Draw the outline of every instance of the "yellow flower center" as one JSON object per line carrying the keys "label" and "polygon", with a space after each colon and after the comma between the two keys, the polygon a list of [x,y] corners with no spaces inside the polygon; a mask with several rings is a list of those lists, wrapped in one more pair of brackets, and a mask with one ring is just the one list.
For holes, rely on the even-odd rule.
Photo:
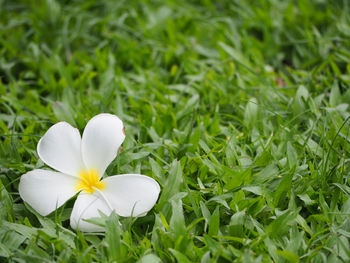
{"label": "yellow flower center", "polygon": [[76,188],[77,191],[83,190],[87,193],[93,193],[96,189],[103,190],[105,187],[105,183],[101,182],[99,179],[98,172],[93,169],[88,170],[90,171],[84,170],[80,171],[78,175],[80,179],[79,180],[77,185]]}

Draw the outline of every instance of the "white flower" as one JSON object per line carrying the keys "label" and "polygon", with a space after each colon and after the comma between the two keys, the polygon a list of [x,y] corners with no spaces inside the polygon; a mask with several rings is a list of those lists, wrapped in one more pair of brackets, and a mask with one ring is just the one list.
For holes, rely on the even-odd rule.
{"label": "white flower", "polygon": [[40,158],[45,163],[56,171],[37,169],[22,175],[19,185],[19,191],[21,198],[40,214],[44,216],[49,214],[62,205],[69,199],[79,192],[70,219],[71,228],[87,232],[103,231],[102,227],[86,222],[85,219],[100,217],[100,211],[108,216],[113,210],[119,215],[124,217],[133,216],[143,216],[153,207],[157,200],[160,190],[158,183],[153,179],[144,175],[134,174],[115,175],[100,180],[106,169],[111,162],[116,157],[118,150],[125,138],[123,123],[117,116],[109,114],[99,114],[91,119],[87,124],[82,137],[77,129],[65,122],[60,122],[52,126],[40,140],[37,146],[37,151]]}

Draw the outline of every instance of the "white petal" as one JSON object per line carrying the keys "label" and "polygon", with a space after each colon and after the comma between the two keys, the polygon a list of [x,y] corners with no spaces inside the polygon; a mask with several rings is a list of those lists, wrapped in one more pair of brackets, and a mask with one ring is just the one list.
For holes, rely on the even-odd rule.
{"label": "white petal", "polygon": [[37,151],[40,158],[45,163],[49,166],[63,173],[76,176],[81,169],[84,169],[84,165],[82,161],[81,152],[81,137],[79,131],[66,122],[59,122],[51,127],[40,140],[37,146]]}
{"label": "white petal", "polygon": [[100,114],[92,118],[87,124],[84,131],[82,138],[82,153],[83,159],[85,164],[88,169],[94,169],[98,171],[100,177],[102,176],[107,167],[112,161],[116,156],[119,148],[125,138],[123,130],[123,123],[117,116],[109,114]]}
{"label": "white petal", "polygon": [[127,174],[123,175],[118,175],[105,178],[103,181],[105,184],[105,188],[103,191],[103,193],[108,202],[118,215],[126,217],[131,216],[142,216],[146,214],[154,205],[157,201],[160,190],[158,183],[153,179],[149,177],[143,175],[133,174]]}
{"label": "white petal", "polygon": [[78,197],[74,205],[70,220],[71,227],[74,229],[78,229],[84,232],[99,232],[104,231],[104,228],[94,224],[83,221],[86,219],[99,218],[100,216],[99,211],[106,215],[110,215],[112,211],[109,207],[107,203],[101,197],[98,192],[91,194],[81,192]]}
{"label": "white petal", "polygon": [[19,187],[19,193],[22,199],[26,202],[35,210],[40,214],[44,216],[48,215],[62,205],[69,199],[74,196],[76,192],[75,187],[77,183],[77,179],[72,176],[56,172],[45,170],[38,169],[29,172],[23,175],[20,180]]}

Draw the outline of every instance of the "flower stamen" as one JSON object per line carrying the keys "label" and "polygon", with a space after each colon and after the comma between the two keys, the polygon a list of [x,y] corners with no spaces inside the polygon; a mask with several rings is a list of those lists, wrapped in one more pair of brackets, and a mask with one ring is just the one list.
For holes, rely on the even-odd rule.
{"label": "flower stamen", "polygon": [[105,183],[101,182],[99,179],[98,173],[95,169],[91,169],[89,170],[84,170],[80,171],[78,175],[80,179],[79,180],[75,190],[79,191],[82,190],[90,194],[95,192],[95,189],[103,190],[105,187]]}

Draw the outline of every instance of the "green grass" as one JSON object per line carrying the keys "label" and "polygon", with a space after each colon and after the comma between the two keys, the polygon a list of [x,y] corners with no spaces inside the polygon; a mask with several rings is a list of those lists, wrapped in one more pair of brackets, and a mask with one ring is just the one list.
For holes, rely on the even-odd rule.
{"label": "green grass", "polygon": [[[350,5],[348,1],[303,0],[217,1],[110,1],[0,0],[0,262],[7,262],[203,262],[350,262],[350,119]],[[86,234],[70,230],[69,217],[74,199],[48,217],[41,217],[21,201],[18,192],[19,177],[26,172],[44,165],[36,153],[36,143],[50,126],[59,121],[66,121],[82,130],[91,117],[102,112],[115,113],[125,122],[127,136],[122,152],[107,170],[108,175],[123,173],[141,173],[152,177],[160,183],[162,190],[156,206],[143,218],[120,218],[122,225],[118,225],[116,214],[103,220],[107,234]]]}

